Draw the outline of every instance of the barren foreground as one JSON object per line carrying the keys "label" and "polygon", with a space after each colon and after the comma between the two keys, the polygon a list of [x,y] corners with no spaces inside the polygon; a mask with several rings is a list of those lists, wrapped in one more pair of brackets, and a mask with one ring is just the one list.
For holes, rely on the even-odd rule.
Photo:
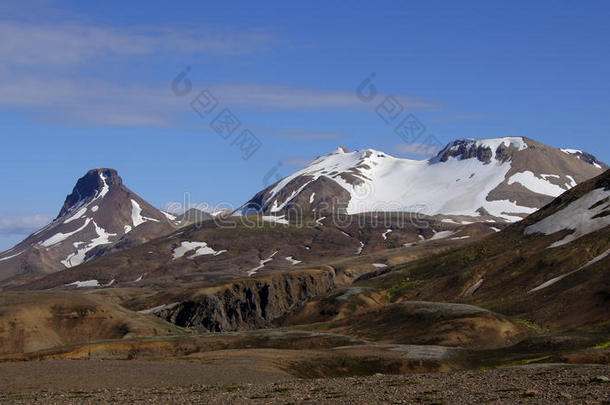
{"label": "barren foreground", "polygon": [[[247,368],[231,367],[216,368],[212,365],[163,362],[105,361],[42,361],[36,362],[0,364],[0,403],[65,403],[74,404],[108,402],[131,403],[304,403],[435,403],[452,404],[475,403],[574,403],[610,404],[610,385],[606,377],[610,375],[610,366],[600,365],[534,365],[483,371],[461,371],[457,372],[318,379],[297,379],[287,375],[246,372]],[[41,391],[33,390],[35,386],[41,387]]]}

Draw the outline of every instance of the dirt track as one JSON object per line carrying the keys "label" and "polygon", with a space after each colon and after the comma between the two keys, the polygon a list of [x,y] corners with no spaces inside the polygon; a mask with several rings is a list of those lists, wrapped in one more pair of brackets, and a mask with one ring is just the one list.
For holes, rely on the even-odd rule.
{"label": "dirt track", "polygon": [[259,402],[264,403],[442,403],[447,404],[470,403],[610,403],[610,383],[596,380],[599,376],[610,376],[610,366],[551,366],[541,365],[485,371],[466,371],[447,373],[396,375],[300,380],[281,373],[265,372],[253,372],[244,366],[220,367],[212,364],[170,363],[134,361],[44,361],[38,362],[0,364],[0,403],[97,403],[102,402],[137,403],[222,403],[230,404]]}

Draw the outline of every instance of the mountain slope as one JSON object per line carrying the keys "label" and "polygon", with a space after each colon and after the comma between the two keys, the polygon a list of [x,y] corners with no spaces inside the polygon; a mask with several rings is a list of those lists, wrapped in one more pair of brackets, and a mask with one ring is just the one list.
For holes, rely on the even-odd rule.
{"label": "mountain slope", "polygon": [[400,266],[380,277],[361,282],[360,287],[372,287],[385,291],[390,302],[409,300],[459,301],[470,303],[508,315],[521,317],[552,329],[567,330],[585,326],[607,328],[610,314],[610,170],[603,174],[583,183],[563,194],[545,207],[527,218],[479,241],[450,252]]}
{"label": "mountain slope", "polygon": [[123,185],[121,178],[114,169],[94,169],[78,180],[71,194],[68,195],[57,217],[53,222],[33,234],[11,249],[0,254],[0,280],[26,273],[49,273],[76,266],[111,249],[131,247],[154,238],[171,232],[174,228],[166,216]]}
{"label": "mountain slope", "polygon": [[458,140],[448,145],[433,159],[422,161],[396,158],[371,149],[348,153],[343,147],[317,159],[305,168],[283,179],[258,193],[240,209],[243,214],[258,212],[272,213],[291,210],[344,211],[350,214],[372,211],[416,211],[428,214],[483,216],[491,215],[506,221],[514,221],[532,213],[578,183],[600,174],[606,166],[587,154],[574,155],[526,138],[509,137],[483,140],[468,139]]}

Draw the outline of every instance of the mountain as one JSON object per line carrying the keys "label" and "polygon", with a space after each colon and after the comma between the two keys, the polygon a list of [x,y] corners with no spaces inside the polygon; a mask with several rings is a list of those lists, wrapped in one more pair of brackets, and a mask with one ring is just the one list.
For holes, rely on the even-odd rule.
{"label": "mountain", "polygon": [[352,152],[339,148],[327,155],[321,156],[304,168],[259,192],[239,210],[243,214],[255,212],[274,213],[292,210],[342,211],[352,214],[371,211],[416,211],[431,215],[460,215],[490,217],[512,222],[534,212],[562,193],[581,182],[600,174],[609,167],[585,152],[569,153],[527,138],[507,137],[490,139],[462,139],[450,143],[433,158],[421,161],[397,158],[371,149]]}
{"label": "mountain", "polygon": [[83,177],[78,180],[71,194],[67,196],[58,216],[48,225],[33,234],[11,249],[0,254],[0,280],[26,273],[50,273],[73,267],[109,251],[131,247],[171,232],[175,228],[165,215],[123,185],[122,179],[114,169],[101,168],[88,171]]}

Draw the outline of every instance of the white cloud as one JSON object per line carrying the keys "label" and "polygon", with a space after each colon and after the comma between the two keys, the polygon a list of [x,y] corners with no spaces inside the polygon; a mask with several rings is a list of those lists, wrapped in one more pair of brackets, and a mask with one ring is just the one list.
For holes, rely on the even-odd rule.
{"label": "white cloud", "polygon": [[15,234],[20,235],[26,235],[32,233],[50,223],[55,216],[55,215],[47,213],[39,213],[23,211],[0,211],[0,234],[5,235],[11,235]]}

